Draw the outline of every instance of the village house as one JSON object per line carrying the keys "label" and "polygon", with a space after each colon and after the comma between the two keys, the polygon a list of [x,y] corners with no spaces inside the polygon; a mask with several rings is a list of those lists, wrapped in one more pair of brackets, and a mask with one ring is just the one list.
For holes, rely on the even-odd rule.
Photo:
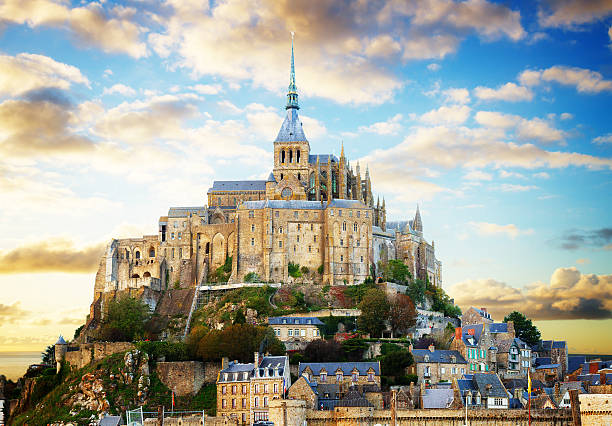
{"label": "village house", "polygon": [[273,328],[274,332],[278,339],[284,343],[287,350],[297,350],[302,349],[306,346],[308,342],[321,338],[321,332],[320,328],[325,324],[319,318],[315,317],[270,317],[268,320],[269,327]]}
{"label": "village house", "polygon": [[367,385],[374,384],[380,387],[380,364],[377,360],[376,362],[339,362],[317,363],[300,363],[298,368],[299,372],[299,376],[304,376],[309,383],[324,384],[338,384],[340,396],[347,392],[351,386],[360,385]]}
{"label": "village house", "polygon": [[414,360],[414,364],[408,368],[408,374],[414,374],[418,376],[418,383],[427,383],[452,382],[453,379],[460,379],[467,371],[467,363],[463,356],[457,350],[436,350],[432,344],[428,349],[413,349],[412,353]]}
{"label": "village house", "polygon": [[493,373],[476,373],[465,375],[463,379],[457,380],[457,385],[459,389],[464,405],[475,408],[498,409],[505,409],[509,408],[509,396],[507,391],[497,374]]}
{"label": "village house", "polygon": [[461,317],[461,326],[472,325],[486,323],[492,323],[494,322],[490,314],[488,313],[486,308],[479,308],[471,307],[463,313]]}
{"label": "village house", "polygon": [[497,362],[498,342],[515,338],[514,324],[511,320],[507,323],[491,323],[487,322],[459,327],[455,329],[455,334],[451,343],[450,349],[459,351],[464,356],[468,363],[468,368],[469,372],[493,372],[497,371]]}
{"label": "village house", "polygon": [[287,356],[263,356],[255,351],[253,363],[240,363],[236,361],[228,362],[227,358],[222,359],[222,368],[217,379],[217,415],[236,419],[241,424],[251,424],[257,421],[268,421],[268,409],[270,400],[283,398],[291,382],[288,358]]}
{"label": "village house", "polygon": [[496,360],[497,362],[496,371],[502,378],[523,377],[527,377],[528,373],[531,369],[531,348],[523,341],[519,338],[500,340],[497,344],[497,351]]}

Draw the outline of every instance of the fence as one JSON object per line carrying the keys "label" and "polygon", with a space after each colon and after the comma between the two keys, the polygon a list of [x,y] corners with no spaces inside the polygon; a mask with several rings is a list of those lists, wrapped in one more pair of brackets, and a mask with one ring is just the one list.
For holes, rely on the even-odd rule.
{"label": "fence", "polygon": [[[161,411],[143,411],[142,407],[132,410],[127,410],[126,413],[127,426],[141,426],[145,425],[145,420],[150,419],[161,420],[163,426],[169,420],[189,417],[195,420],[199,419],[201,425],[205,425],[205,411],[172,410],[168,411],[163,406]],[[175,422],[169,422],[173,424]]]}

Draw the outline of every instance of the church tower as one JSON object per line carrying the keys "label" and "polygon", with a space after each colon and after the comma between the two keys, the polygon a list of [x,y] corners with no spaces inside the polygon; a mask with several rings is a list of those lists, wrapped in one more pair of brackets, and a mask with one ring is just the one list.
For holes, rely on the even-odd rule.
{"label": "church tower", "polygon": [[273,175],[278,183],[280,192],[283,199],[291,198],[298,199],[305,199],[306,195],[305,190],[308,184],[309,176],[309,161],[310,147],[303,130],[298,114],[299,107],[295,73],[293,40],[294,34],[292,33],[290,79],[287,95],[286,117],[274,142],[274,164]]}
{"label": "church tower", "polygon": [[413,222],[413,229],[417,232],[422,235],[423,233],[423,227],[420,213],[418,203],[415,215]]}

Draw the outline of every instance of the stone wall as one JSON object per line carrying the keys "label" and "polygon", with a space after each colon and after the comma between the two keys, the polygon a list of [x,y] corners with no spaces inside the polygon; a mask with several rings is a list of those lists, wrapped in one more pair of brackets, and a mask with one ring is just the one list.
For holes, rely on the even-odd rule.
{"label": "stone wall", "polygon": [[64,359],[74,367],[79,369],[89,364],[90,362],[97,361],[105,357],[115,353],[124,352],[135,348],[131,342],[99,342],[95,343],[83,344],[79,345],[77,350],[70,350],[70,347]]}
{"label": "stone wall", "polygon": [[338,308],[334,309],[323,309],[313,312],[300,313],[296,313],[285,315],[291,317],[326,317],[330,316],[341,317],[356,317],[361,315],[361,311],[358,309],[347,309]]}
{"label": "stone wall", "polygon": [[157,362],[156,372],[159,378],[168,388],[174,391],[176,395],[180,396],[191,395],[195,395],[201,388],[205,381],[204,366],[203,362],[191,361],[185,361],[181,362]]}
{"label": "stone wall", "polygon": [[222,368],[220,361],[210,361],[204,363],[204,383],[216,383],[219,373]]}
{"label": "stone wall", "polygon": [[612,425],[612,394],[579,394],[580,408],[580,417],[582,426],[608,425]]}
{"label": "stone wall", "polygon": [[[289,400],[278,400],[272,402],[270,406],[270,420],[274,422],[275,426],[301,426],[305,420],[309,425],[326,426],[342,426],[387,424],[391,425],[393,421],[391,410],[376,410],[372,408],[358,407],[338,407],[331,411],[305,410],[305,401]],[[465,411],[460,409],[430,409],[426,410],[396,410],[396,425],[401,426],[439,425],[450,426],[463,426],[465,422]],[[494,424],[498,426],[527,426],[529,422],[527,410],[499,410],[469,409],[468,414],[468,424],[475,426]],[[570,410],[531,410],[532,425],[537,426],[551,425],[566,426],[572,425],[572,418]]]}

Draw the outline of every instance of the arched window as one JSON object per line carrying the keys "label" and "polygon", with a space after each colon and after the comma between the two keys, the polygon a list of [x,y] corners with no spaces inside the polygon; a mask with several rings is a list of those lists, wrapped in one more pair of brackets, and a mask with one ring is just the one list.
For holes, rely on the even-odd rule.
{"label": "arched window", "polygon": [[301,173],[298,172],[297,178],[299,179],[297,180],[301,180]]}
{"label": "arched window", "polygon": [[281,163],[284,163],[285,161],[285,150],[283,150],[285,149],[281,150]]}
{"label": "arched window", "polygon": [[284,176],[282,172],[280,175],[280,178],[282,181]]}
{"label": "arched window", "polygon": [[342,226],[342,230],[345,231],[346,231],[346,222],[343,222]]}
{"label": "arched window", "polygon": [[140,252],[138,251],[135,252],[135,257],[136,259],[140,259]]}
{"label": "arched window", "polygon": [[209,254],[210,247],[210,243],[208,242],[207,241],[205,248],[205,253],[208,254]]}
{"label": "arched window", "polygon": [[292,163],[293,161],[293,150],[289,150],[289,163]]}
{"label": "arched window", "polygon": [[149,251],[149,257],[153,258],[154,256],[155,258],[155,250],[152,246]]}
{"label": "arched window", "polygon": [[296,152],[296,163],[300,163],[300,151],[299,148]]}

